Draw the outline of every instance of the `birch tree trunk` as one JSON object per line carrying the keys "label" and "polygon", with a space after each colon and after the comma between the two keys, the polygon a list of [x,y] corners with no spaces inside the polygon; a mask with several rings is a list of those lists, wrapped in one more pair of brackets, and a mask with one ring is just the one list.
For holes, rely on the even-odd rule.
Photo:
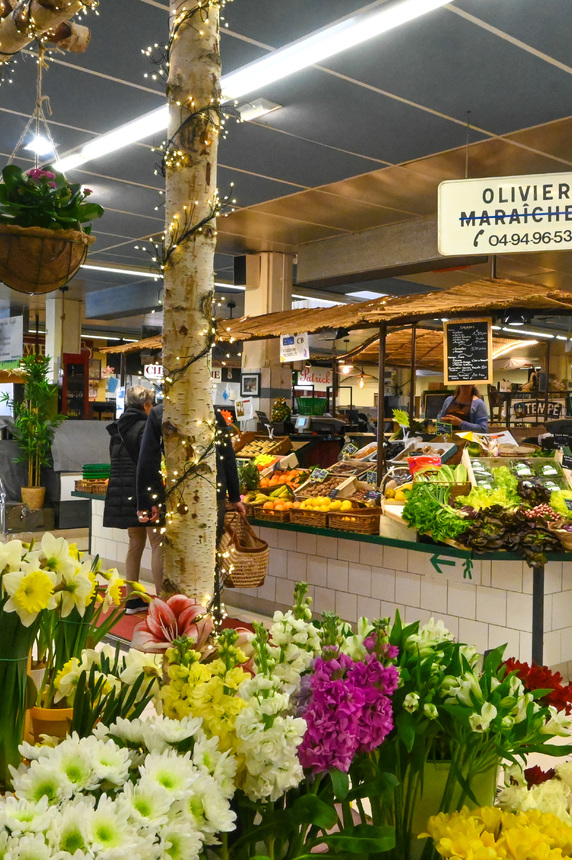
{"label": "birch tree trunk", "polygon": [[[214,422],[210,351],[189,366],[178,380],[175,371],[204,350],[208,343],[214,281],[215,223],[209,219],[216,193],[217,137],[207,119],[196,117],[178,134],[181,124],[189,115],[189,98],[194,99],[195,110],[209,106],[220,97],[219,9],[206,4],[179,28],[171,50],[167,93],[169,104],[169,137],[183,155],[183,164],[177,166],[167,160],[166,185],[166,229],[168,242],[171,228],[175,237],[184,232],[186,226],[208,220],[203,228],[173,248],[164,270],[163,362],[167,379],[163,428],[167,473],[166,479],[168,519],[164,540],[165,552],[164,590],[167,594],[183,593],[205,604],[213,594],[217,508],[216,495],[216,466],[213,439]],[[200,458],[199,467],[177,485],[194,458]],[[171,27],[181,7],[180,0],[171,0]]]}
{"label": "birch tree trunk", "polygon": [[62,27],[79,12],[92,5],[96,0],[31,0],[24,0],[16,5],[10,0],[3,0],[0,9],[0,66],[10,61],[13,56],[36,38],[44,34],[49,41],[77,52],[86,50],[89,40],[89,29],[74,23]]}

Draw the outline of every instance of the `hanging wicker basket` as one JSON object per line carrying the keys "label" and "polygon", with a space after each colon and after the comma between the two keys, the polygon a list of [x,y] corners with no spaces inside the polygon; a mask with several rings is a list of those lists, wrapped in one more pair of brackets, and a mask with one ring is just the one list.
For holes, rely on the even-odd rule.
{"label": "hanging wicker basket", "polygon": [[58,231],[37,227],[24,227],[0,224],[0,282],[14,290],[31,295],[49,293],[63,286],[72,279],[86,259],[88,248],[95,238],[80,231],[72,230]]}

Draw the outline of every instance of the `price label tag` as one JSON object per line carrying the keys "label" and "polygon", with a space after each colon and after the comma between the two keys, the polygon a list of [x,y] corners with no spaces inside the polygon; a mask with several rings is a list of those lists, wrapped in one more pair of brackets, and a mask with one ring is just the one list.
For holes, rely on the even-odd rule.
{"label": "price label tag", "polygon": [[328,471],[323,469],[316,469],[312,472],[311,479],[314,481],[319,482],[323,482],[328,476]]}
{"label": "price label tag", "polygon": [[381,497],[381,493],[378,491],[369,491],[365,496],[365,500],[368,500],[379,501]]}
{"label": "price label tag", "polygon": [[557,445],[562,446],[568,446],[570,442],[570,435],[566,434],[554,434],[554,441]]}
{"label": "price label tag", "polygon": [[339,491],[340,490],[336,488],[331,491],[330,490],[329,497],[331,499],[335,499],[338,495]]}
{"label": "price label tag", "polygon": [[342,449],[342,455],[346,455],[349,457],[356,453],[358,451],[358,447],[352,443],[347,443]]}
{"label": "price label tag", "polygon": [[572,511],[572,499],[565,499],[565,504],[567,508],[567,509]]}
{"label": "price label tag", "polygon": [[376,485],[377,483],[377,471],[375,470],[371,470],[365,473],[365,481],[366,483]]}
{"label": "price label tag", "polygon": [[569,447],[563,447],[562,467],[568,469],[572,469],[572,452]]}
{"label": "price label tag", "polygon": [[443,435],[448,436],[452,435],[453,429],[453,425],[450,423],[438,421],[436,423],[436,435]]}

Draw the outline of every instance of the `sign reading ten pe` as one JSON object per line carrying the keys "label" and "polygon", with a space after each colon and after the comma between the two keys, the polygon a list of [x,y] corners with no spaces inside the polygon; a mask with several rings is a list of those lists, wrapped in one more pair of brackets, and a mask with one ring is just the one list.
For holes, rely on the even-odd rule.
{"label": "sign reading ten pe", "polygon": [[462,255],[495,254],[544,250],[572,250],[572,173],[562,173],[444,181],[438,187],[438,249],[442,255]]}

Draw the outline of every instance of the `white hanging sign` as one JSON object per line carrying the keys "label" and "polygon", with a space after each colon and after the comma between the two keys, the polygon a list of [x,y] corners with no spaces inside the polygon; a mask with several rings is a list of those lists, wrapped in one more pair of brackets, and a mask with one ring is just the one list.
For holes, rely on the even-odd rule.
{"label": "white hanging sign", "polygon": [[23,354],[23,316],[14,316],[0,319],[0,362],[6,362],[14,364],[19,362]]}
{"label": "white hanging sign", "polygon": [[293,335],[280,335],[280,362],[291,362],[301,360],[309,359],[309,345],[307,332]]}
{"label": "white hanging sign", "polygon": [[331,369],[314,366],[301,370],[298,375],[298,385],[310,385],[326,387],[332,385],[333,379],[333,374]]}
{"label": "white hanging sign", "polygon": [[572,172],[564,173],[514,176],[444,181],[438,187],[438,250],[443,255],[473,255],[533,252],[572,249]]}
{"label": "white hanging sign", "polygon": [[153,381],[158,382],[162,381],[163,377],[163,366],[159,364],[148,364],[144,366],[144,377],[149,380]]}

